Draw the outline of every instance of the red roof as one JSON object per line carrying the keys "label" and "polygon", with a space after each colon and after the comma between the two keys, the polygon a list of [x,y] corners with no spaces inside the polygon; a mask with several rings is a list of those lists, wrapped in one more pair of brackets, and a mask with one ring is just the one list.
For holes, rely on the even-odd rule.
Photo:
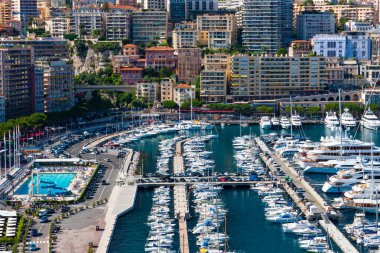
{"label": "red roof", "polygon": [[120,70],[124,70],[135,71],[143,71],[143,69],[138,67],[124,67],[120,68]]}
{"label": "red roof", "polygon": [[190,85],[186,84],[180,84],[178,85],[174,88],[178,88],[181,89],[179,88],[186,89],[184,88],[188,89],[191,89],[192,87]]}
{"label": "red roof", "polygon": [[293,40],[295,41],[291,41],[291,43],[310,43],[310,41],[304,40]]}
{"label": "red roof", "polygon": [[137,10],[137,8],[133,6],[127,5],[115,5],[111,3],[108,2],[108,7],[111,9],[117,9],[132,10]]}
{"label": "red roof", "polygon": [[138,46],[134,44],[126,44],[122,47],[129,48],[138,48]]}
{"label": "red roof", "polygon": [[154,47],[146,48],[145,51],[174,51],[174,48],[166,46],[156,46]]}

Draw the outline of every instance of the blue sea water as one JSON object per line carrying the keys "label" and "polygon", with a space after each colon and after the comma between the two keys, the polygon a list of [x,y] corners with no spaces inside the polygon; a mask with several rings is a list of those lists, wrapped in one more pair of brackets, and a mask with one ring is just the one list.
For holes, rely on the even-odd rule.
{"label": "blue sea water", "polygon": [[[267,222],[264,216],[263,207],[259,198],[255,192],[243,189],[224,189],[221,196],[228,210],[226,231],[230,237],[229,246],[230,250],[241,250],[241,252],[257,252],[268,253],[275,252],[292,253],[305,252],[297,246],[297,237],[283,233],[280,225]],[[111,242],[109,252],[114,253],[124,252],[143,253],[148,229],[145,223],[152,205],[152,191],[148,190],[138,191],[135,209],[118,220]],[[217,126],[216,133],[220,136],[208,144],[208,148],[213,151],[213,158],[215,162],[215,171],[228,172],[236,171],[233,158],[232,141],[234,137],[246,134],[258,135],[273,132],[275,130],[261,130],[258,125],[247,127],[241,127],[234,125],[229,125],[222,128]],[[175,135],[162,135],[149,139],[145,139],[133,146],[136,150],[140,151],[144,160],[144,173],[154,172],[158,153],[158,144],[160,140],[173,137]],[[314,141],[319,141],[322,136],[335,134],[321,125],[305,125],[300,129],[294,129],[293,134],[307,137]],[[371,130],[361,129],[357,132],[350,132],[357,138],[366,141],[373,141],[380,147],[380,136]],[[307,180],[311,181],[320,192],[321,183],[326,179],[326,175],[307,175]],[[352,221],[353,212],[347,212],[337,221],[340,227],[347,223]],[[190,252],[196,252],[195,239],[189,232]],[[196,223],[196,218],[192,217],[188,222],[188,227],[192,228]],[[276,130],[283,134],[290,134],[290,130]],[[190,212],[194,215],[192,208]]]}
{"label": "blue sea water", "polygon": [[[65,193],[67,188],[76,175],[75,173],[39,173],[39,178],[40,184],[37,192],[37,176],[38,175],[34,174],[33,178],[34,188],[33,186],[34,195],[38,193],[42,195],[52,195]],[[31,178],[30,176],[20,187],[16,190],[15,195],[29,195]]]}

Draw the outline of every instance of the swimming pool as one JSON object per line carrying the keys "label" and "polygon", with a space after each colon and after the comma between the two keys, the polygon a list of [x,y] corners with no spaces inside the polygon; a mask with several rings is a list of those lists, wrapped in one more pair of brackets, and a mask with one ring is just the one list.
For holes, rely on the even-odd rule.
{"label": "swimming pool", "polygon": [[[39,188],[39,194],[42,195],[52,196],[66,193],[66,190],[77,173],[39,173],[39,179],[40,183]],[[31,177],[30,177],[15,191],[15,195],[29,195]],[[37,194],[37,175],[34,174],[33,178],[34,188],[33,190],[34,194]]]}

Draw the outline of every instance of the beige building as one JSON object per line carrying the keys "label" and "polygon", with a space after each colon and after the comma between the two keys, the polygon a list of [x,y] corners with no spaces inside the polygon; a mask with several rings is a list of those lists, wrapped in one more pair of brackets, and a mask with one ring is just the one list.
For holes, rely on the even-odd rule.
{"label": "beige building", "polygon": [[157,100],[158,90],[158,84],[159,83],[143,81],[145,82],[141,82],[137,83],[136,97],[142,99],[146,100],[147,102],[152,104]]}
{"label": "beige building", "polygon": [[299,15],[302,11],[309,10],[328,11],[332,11],[335,16],[337,21],[344,17],[350,20],[362,21],[366,21],[375,22],[375,14],[376,12],[373,6],[362,6],[340,5],[327,5],[317,4],[313,6],[307,6],[295,3],[293,10],[295,16]]}
{"label": "beige building", "polygon": [[200,94],[201,100],[209,102],[225,102],[227,93],[227,86],[229,77],[230,63],[230,55],[226,54],[209,54],[205,56],[203,64],[205,69],[201,72],[200,79]]}
{"label": "beige building", "polygon": [[177,50],[177,60],[178,58],[177,67],[177,71],[178,79],[181,81],[193,81],[195,77],[199,75],[201,68],[201,56],[202,52],[200,48],[180,48],[178,49]]}
{"label": "beige building", "polygon": [[173,90],[173,99],[179,106],[184,102],[192,98],[195,98],[195,89],[191,86],[187,84],[178,84],[180,85],[176,85]]}
{"label": "beige building", "polygon": [[177,23],[172,33],[173,41],[173,45],[174,49],[190,47],[197,47],[198,35],[196,23],[192,22],[185,22],[183,23]]}
{"label": "beige building", "polygon": [[341,86],[344,82],[344,69],[341,65],[339,59],[335,57],[327,57],[325,58],[326,62],[326,72],[327,78],[326,83],[329,89],[330,88],[336,88],[341,87]]}
{"label": "beige building", "polygon": [[236,18],[234,14],[223,14],[219,15],[206,14],[197,16],[197,21],[198,41],[199,45],[210,48],[228,48],[236,42],[237,31],[236,30],[237,25],[236,22]]}
{"label": "beige building", "polygon": [[233,56],[231,66],[231,96],[234,101],[248,101],[254,99],[272,99],[284,97],[288,97],[291,95],[307,95],[319,93],[323,91],[326,85],[327,80],[326,71],[326,63],[324,58],[311,56],[301,57],[275,56],[251,56],[242,54]]}
{"label": "beige building", "polygon": [[176,86],[176,82],[174,79],[170,78],[163,78],[160,83],[160,93],[161,97],[160,101],[173,100],[173,91],[175,84]]}

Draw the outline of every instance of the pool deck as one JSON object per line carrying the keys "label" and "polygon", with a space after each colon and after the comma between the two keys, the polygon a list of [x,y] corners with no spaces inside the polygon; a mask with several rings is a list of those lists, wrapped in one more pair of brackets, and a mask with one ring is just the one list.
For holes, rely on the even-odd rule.
{"label": "pool deck", "polygon": [[116,185],[112,191],[110,198],[107,205],[107,211],[105,217],[106,224],[103,232],[96,252],[101,253],[106,253],[108,249],[117,220],[121,216],[126,213],[132,210],[134,207],[137,191],[137,185],[133,182],[135,182],[135,177],[128,172],[129,168],[132,163],[132,159],[135,153],[131,149],[125,160],[122,171],[120,172],[119,176],[125,175],[121,184]]}

